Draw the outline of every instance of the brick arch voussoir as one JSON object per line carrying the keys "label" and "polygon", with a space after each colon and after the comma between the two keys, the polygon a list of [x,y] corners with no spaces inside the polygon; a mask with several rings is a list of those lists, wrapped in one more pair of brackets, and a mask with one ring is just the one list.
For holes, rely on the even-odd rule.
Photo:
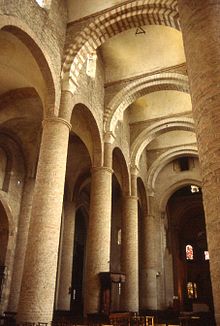
{"label": "brick arch voussoir", "polygon": [[179,118],[179,121],[176,121],[176,118],[173,118],[165,119],[161,121],[156,123],[142,131],[131,146],[131,161],[134,166],[139,166],[139,161],[142,153],[144,149],[152,140],[164,133],[174,130],[179,130],[190,131],[194,132],[194,123],[192,118],[187,118],[183,117],[185,118]]}
{"label": "brick arch voussoir", "polygon": [[166,165],[172,161],[182,156],[191,156],[198,157],[198,150],[196,145],[190,145],[192,146],[187,145],[184,145],[180,146],[176,147],[178,148],[173,148],[168,150],[157,158],[151,166],[147,174],[147,188],[151,194],[155,192],[155,186],[157,178],[160,172],[165,166]]}
{"label": "brick arch voussoir", "polygon": [[1,15],[0,30],[8,31],[14,35],[24,43],[32,54],[36,61],[38,65],[47,86],[47,96],[45,104],[45,110],[44,115],[50,115],[55,113],[54,110],[59,107],[60,90],[58,87],[59,83],[57,83],[56,77],[52,67],[52,63],[50,58],[40,41],[35,34],[26,24],[15,17],[3,15]]}
{"label": "brick arch voussoir", "polygon": [[168,73],[170,74],[164,73],[148,77],[144,77],[143,80],[135,81],[130,84],[119,92],[115,96],[110,102],[107,106],[104,116],[104,129],[114,133],[115,126],[117,121],[122,114],[127,108],[131,104],[140,97],[144,96],[150,93],[159,91],[168,90],[174,90],[182,92],[189,93],[188,77],[183,75]]}
{"label": "brick arch voussoir", "polygon": [[177,7],[177,0],[167,0],[160,3],[156,0],[152,0],[150,4],[148,0],[142,0],[124,4],[103,14],[98,17],[81,31],[70,44],[65,52],[61,77],[63,82],[62,85],[63,89],[67,89],[74,92],[73,85],[77,86],[77,78],[83,65],[89,54],[93,52],[108,39],[122,32],[135,27],[146,25],[165,25],[180,30],[179,15]]}

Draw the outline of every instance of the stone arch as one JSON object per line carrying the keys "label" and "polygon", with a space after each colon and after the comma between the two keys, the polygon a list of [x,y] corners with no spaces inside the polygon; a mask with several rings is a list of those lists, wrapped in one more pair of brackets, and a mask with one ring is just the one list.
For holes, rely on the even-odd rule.
{"label": "stone arch", "polygon": [[45,115],[58,114],[60,94],[59,85],[56,81],[55,74],[52,67],[53,66],[49,56],[43,48],[40,41],[34,33],[26,24],[15,17],[2,15],[4,16],[1,16],[0,29],[1,30],[9,32],[15,36],[27,46],[37,63],[47,86],[47,97],[45,100]]}
{"label": "stone arch", "polygon": [[180,157],[183,156],[198,156],[198,153],[197,146],[190,146],[185,145],[181,146],[176,147],[178,148],[173,148],[169,150],[168,150],[157,158],[151,166],[148,172],[147,179],[147,188],[150,193],[154,193],[155,188],[155,184],[158,176],[163,167],[175,159]]}
{"label": "stone arch", "polygon": [[185,178],[179,181],[167,188],[164,192],[164,194],[159,203],[159,209],[161,212],[165,212],[168,200],[172,195],[175,192],[179,189],[189,184],[193,184],[198,186],[201,187],[202,183],[202,181],[198,179],[190,178]]}
{"label": "stone arch", "polygon": [[[91,158],[92,164],[95,168],[96,167],[102,166],[103,158],[103,143],[100,130],[96,120],[92,112],[88,107],[81,103],[77,103],[73,108],[71,120],[73,120],[72,126],[72,130],[82,139],[88,150]],[[86,129],[86,134],[85,132]]]}
{"label": "stone arch", "polygon": [[120,5],[116,8],[108,11],[98,17],[81,31],[75,38],[68,47],[65,54],[62,72],[62,90],[69,90],[73,93],[77,83],[77,78],[82,67],[88,55],[94,53],[98,47],[108,39],[128,29],[145,25],[163,25],[172,27],[180,31],[179,16],[177,5],[177,1],[166,0],[159,4],[157,0],[152,0],[149,5],[149,0],[142,0],[129,3],[131,2]]}
{"label": "stone arch", "polygon": [[[113,169],[119,183],[121,187],[123,195],[129,195],[130,193],[130,192],[129,171],[127,163],[125,158],[120,148],[119,147],[115,147],[113,150]],[[114,162],[116,162],[117,166],[114,166]],[[114,159],[115,157],[115,161]]]}
{"label": "stone arch", "polygon": [[131,159],[132,165],[139,167],[138,166],[140,158],[140,157],[144,149],[153,139],[166,132],[176,130],[193,131],[194,133],[194,123],[192,118],[181,117],[183,118],[178,118],[178,122],[176,118],[169,118],[155,123],[141,132],[132,145],[131,150]]}
{"label": "stone arch", "polygon": [[123,114],[127,107],[140,97],[141,97],[150,93],[162,90],[174,90],[189,93],[189,89],[188,78],[187,76],[175,73],[164,73],[157,74],[141,78],[132,82],[117,93],[107,106],[104,116],[104,127],[105,131],[110,131],[114,133],[115,128],[118,120],[122,119]]}
{"label": "stone arch", "polygon": [[[74,186],[73,193],[73,200],[77,202],[77,201],[83,190],[86,187],[91,183],[91,174],[90,170],[89,170],[85,169],[87,170],[82,171],[78,177]],[[88,198],[84,198],[86,203],[89,198]],[[89,200],[87,204],[88,208],[89,206]]]}
{"label": "stone arch", "polygon": [[9,204],[8,194],[0,190],[0,199],[1,205],[4,209],[8,224],[8,239],[7,244],[6,253],[4,261],[4,265],[6,266],[5,275],[5,282],[3,287],[1,301],[2,305],[2,309],[6,309],[6,304],[9,293],[9,287],[11,280],[13,262],[15,245],[16,245],[16,225],[14,217],[13,217],[11,208]]}
{"label": "stone arch", "polygon": [[143,210],[143,211],[146,215],[147,211],[147,198],[145,186],[143,181],[141,177],[138,177],[137,180],[137,185],[138,199],[140,202],[142,206]]}

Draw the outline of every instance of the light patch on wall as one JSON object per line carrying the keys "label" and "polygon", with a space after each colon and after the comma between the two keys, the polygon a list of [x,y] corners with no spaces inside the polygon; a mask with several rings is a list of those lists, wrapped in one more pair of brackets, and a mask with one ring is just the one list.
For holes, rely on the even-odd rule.
{"label": "light patch on wall", "polygon": [[97,61],[97,57],[96,53],[93,53],[89,55],[87,59],[86,72],[87,76],[88,76],[94,79],[96,74],[96,67]]}
{"label": "light patch on wall", "polygon": [[40,7],[44,8],[45,9],[49,9],[51,1],[52,0],[36,0],[36,1]]}

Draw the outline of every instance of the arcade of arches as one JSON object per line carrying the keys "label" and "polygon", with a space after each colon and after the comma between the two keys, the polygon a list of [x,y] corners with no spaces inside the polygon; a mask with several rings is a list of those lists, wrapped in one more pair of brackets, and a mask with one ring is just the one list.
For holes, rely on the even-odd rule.
{"label": "arcade of arches", "polygon": [[[16,313],[17,322],[50,322],[57,311],[83,315],[114,311],[153,311],[160,310],[212,312],[215,316],[216,324],[220,326],[220,222],[219,217],[220,147],[220,73],[220,2],[194,0],[83,0],[55,0],[45,1],[25,0],[21,1],[9,0],[0,3],[0,262],[0,314],[6,311]],[[106,292],[99,301],[105,275],[113,278],[111,293]]]}

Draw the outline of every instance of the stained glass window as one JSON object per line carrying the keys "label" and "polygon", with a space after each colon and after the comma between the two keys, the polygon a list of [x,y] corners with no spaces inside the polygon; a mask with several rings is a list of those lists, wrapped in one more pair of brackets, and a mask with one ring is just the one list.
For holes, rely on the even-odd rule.
{"label": "stained glass window", "polygon": [[204,254],[205,260],[209,260],[209,251],[204,251]]}
{"label": "stained glass window", "polygon": [[187,295],[189,299],[196,299],[197,297],[197,287],[196,283],[192,282],[188,282],[187,285]]}
{"label": "stained glass window", "polygon": [[189,260],[193,260],[194,259],[193,256],[193,249],[192,245],[186,245],[186,259]]}
{"label": "stained glass window", "polygon": [[121,229],[118,230],[117,241],[118,245],[121,245]]}

